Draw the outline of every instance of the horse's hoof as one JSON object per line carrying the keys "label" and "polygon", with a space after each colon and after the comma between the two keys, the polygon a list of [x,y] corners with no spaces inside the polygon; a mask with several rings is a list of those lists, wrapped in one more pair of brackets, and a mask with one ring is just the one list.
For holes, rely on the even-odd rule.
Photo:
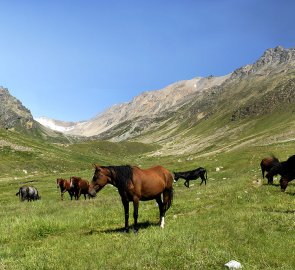
{"label": "horse's hoof", "polygon": [[137,235],[138,233],[138,229],[134,229],[134,234]]}

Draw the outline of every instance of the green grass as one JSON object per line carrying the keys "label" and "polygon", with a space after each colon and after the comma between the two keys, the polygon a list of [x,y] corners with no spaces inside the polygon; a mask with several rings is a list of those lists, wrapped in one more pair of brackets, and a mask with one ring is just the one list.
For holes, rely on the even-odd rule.
{"label": "green grass", "polygon": [[[90,164],[82,169],[78,167],[54,173],[15,179],[11,175],[1,179],[0,184],[1,195],[0,226],[0,269],[224,269],[224,264],[233,259],[242,263],[244,269],[294,269],[295,259],[293,255],[295,247],[294,199],[295,187],[291,182],[286,193],[281,193],[276,179],[274,186],[267,185],[265,179],[262,183],[259,165],[261,158],[272,152],[284,159],[293,153],[294,143],[274,144],[270,146],[247,147],[226,153],[217,154],[185,161],[186,157],[180,157],[184,162],[177,162],[178,156],[151,158],[144,157],[149,149],[144,147],[130,154],[128,150],[133,145],[118,146],[108,145],[104,150],[102,142],[91,142],[78,145],[69,146],[63,155],[54,145],[50,153],[59,153],[63,157],[71,153],[73,164],[86,164],[96,157],[99,160],[114,164],[135,163],[147,167],[153,164],[161,164],[172,170],[184,170],[202,166],[208,169],[209,180],[207,186],[199,186],[200,180],[192,181],[189,189],[185,187],[181,178],[174,186],[174,201],[166,216],[166,227],[162,230],[158,225],[158,209],[154,201],[140,203],[139,214],[140,229],[138,235],[121,233],[124,222],[123,208],[117,190],[111,186],[105,187],[94,200],[70,201],[69,196],[65,194],[65,200],[61,202],[59,191],[56,187],[55,180],[57,175],[66,177],[77,174],[90,180],[93,172]],[[40,201],[30,202],[20,202],[15,194],[21,184],[34,180],[31,184],[38,188],[42,197]],[[107,154],[108,149],[110,154],[106,157],[99,157],[100,150]],[[130,222],[133,225],[132,207]],[[101,149],[96,152],[94,145]],[[216,167],[222,168],[216,172]]]}

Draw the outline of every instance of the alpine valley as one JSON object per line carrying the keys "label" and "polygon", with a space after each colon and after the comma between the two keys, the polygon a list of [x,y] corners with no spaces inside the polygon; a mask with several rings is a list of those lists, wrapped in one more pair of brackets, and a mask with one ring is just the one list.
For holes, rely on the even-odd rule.
{"label": "alpine valley", "polygon": [[[0,269],[154,269],[225,269],[224,265],[230,261],[236,262],[245,269],[258,269],[293,270],[295,265],[294,216],[295,181],[290,182],[286,192],[281,192],[278,176],[270,185],[262,176],[260,166],[261,159],[274,154],[281,162],[295,153],[295,49],[286,49],[281,46],[268,50],[253,64],[247,65],[221,77],[212,76],[176,82],[160,90],[143,93],[127,103],[112,106],[106,111],[87,121],[75,123],[69,123],[46,118],[34,119],[30,111],[4,87],[0,88],[0,244]],[[124,213],[120,194],[114,186],[108,184],[92,199],[71,200],[68,194],[61,200],[61,189],[56,185],[58,178],[69,179],[72,175],[91,181],[94,174],[93,164],[105,166],[118,166],[128,164],[144,168],[160,164],[172,172],[189,171],[203,166],[208,174],[207,184],[200,185],[200,179],[191,181],[188,189],[181,178],[173,184],[173,204],[166,213],[164,230],[159,227],[159,208],[154,200],[140,202],[138,222],[139,233],[123,233]],[[23,185],[34,186],[39,192],[41,200],[23,203],[17,195]],[[133,224],[133,211],[130,203],[129,224]]]}

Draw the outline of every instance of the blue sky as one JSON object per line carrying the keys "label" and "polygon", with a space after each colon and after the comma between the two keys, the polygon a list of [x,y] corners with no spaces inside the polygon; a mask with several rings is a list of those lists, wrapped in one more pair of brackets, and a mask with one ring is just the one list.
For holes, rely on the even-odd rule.
{"label": "blue sky", "polygon": [[225,75],[242,66],[255,62],[266,49],[281,45],[286,48],[295,47],[295,22],[294,17],[295,1],[283,0],[157,0],[116,0],[95,1],[87,0],[32,1],[1,0],[0,5],[0,85],[8,88],[11,94],[20,100],[32,113],[36,117],[43,116],[66,121],[77,121],[90,119],[112,105],[129,101],[141,92],[159,89],[177,81],[212,75],[217,76]]}

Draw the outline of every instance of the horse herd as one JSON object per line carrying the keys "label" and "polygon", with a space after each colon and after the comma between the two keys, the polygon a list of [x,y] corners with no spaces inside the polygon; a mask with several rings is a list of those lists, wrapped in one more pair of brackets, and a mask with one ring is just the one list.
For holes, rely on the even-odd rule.
{"label": "horse herd", "polygon": [[[129,232],[129,202],[133,202],[134,231],[138,232],[138,211],[139,201],[156,200],[159,208],[160,218],[160,227],[164,228],[165,221],[164,220],[166,211],[170,208],[173,198],[173,182],[177,182],[180,177],[185,180],[184,185],[189,188],[189,181],[201,178],[201,184],[207,180],[207,172],[205,168],[201,167],[191,171],[179,172],[172,172],[161,166],[157,166],[147,169],[142,169],[138,167],[129,165],[119,166],[100,166],[94,163],[94,174],[90,183],[86,180],[79,177],[72,177],[68,180],[60,178],[56,181],[61,193],[61,200],[63,200],[65,191],[69,193],[71,201],[74,197],[77,201],[82,194],[90,198],[95,196],[105,185],[110,184],[114,186],[118,189],[124,209],[125,221],[124,231]],[[269,183],[273,183],[273,176],[281,174],[280,184],[283,192],[291,180],[295,179],[295,154],[285,161],[281,162],[274,156],[262,159],[260,164],[263,178],[265,173]],[[30,201],[40,199],[38,192],[34,187],[22,186],[16,195],[19,195],[21,201],[26,200]]]}

